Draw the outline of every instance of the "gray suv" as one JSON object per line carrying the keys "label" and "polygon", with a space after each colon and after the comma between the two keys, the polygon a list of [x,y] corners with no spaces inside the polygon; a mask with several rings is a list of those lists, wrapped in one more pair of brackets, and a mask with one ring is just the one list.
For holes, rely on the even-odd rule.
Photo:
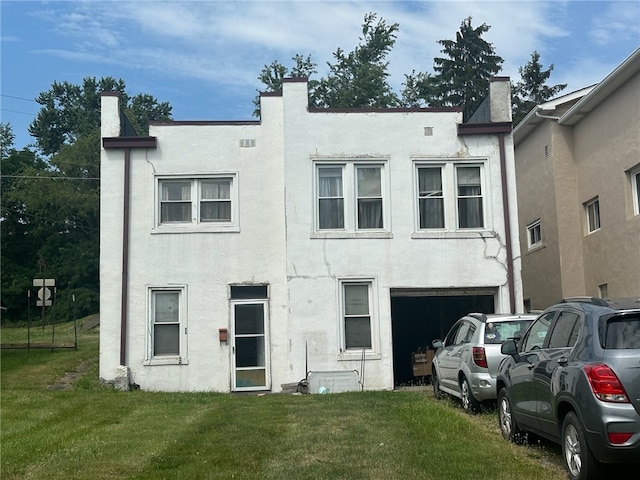
{"label": "gray suv", "polygon": [[483,401],[496,401],[496,377],[498,366],[504,357],[500,350],[501,344],[506,340],[521,337],[537,315],[531,314],[496,314],[470,313],[459,319],[451,328],[443,340],[437,339],[432,342],[432,347],[436,350],[432,363],[432,376],[431,380],[436,398],[441,398],[445,392],[460,399],[464,409],[471,413],[478,411]]}
{"label": "gray suv", "polygon": [[601,478],[604,463],[640,463],[640,299],[607,300],[596,298],[582,297],[568,299],[545,310],[534,322],[518,344],[513,341],[505,342],[500,350],[507,356],[499,367],[497,383],[499,424],[504,437],[511,441],[526,440],[521,432],[530,432],[546,438],[561,445],[565,465],[570,479],[579,480]]}

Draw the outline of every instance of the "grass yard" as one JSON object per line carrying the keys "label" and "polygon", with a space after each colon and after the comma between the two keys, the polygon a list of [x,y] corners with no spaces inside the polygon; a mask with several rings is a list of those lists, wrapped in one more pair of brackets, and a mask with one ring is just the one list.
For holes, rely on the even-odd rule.
{"label": "grass yard", "polygon": [[[239,395],[208,393],[183,393],[119,392],[98,382],[98,328],[86,330],[78,327],[78,350],[3,350],[1,360],[1,479],[22,479],[297,479],[416,479],[503,479],[554,480],[567,478],[556,453],[545,448],[516,446],[502,440],[493,411],[471,417],[451,402],[435,400],[427,390],[410,390],[314,395]],[[23,334],[15,329],[2,329],[3,344]],[[73,329],[73,323],[58,328]]]}

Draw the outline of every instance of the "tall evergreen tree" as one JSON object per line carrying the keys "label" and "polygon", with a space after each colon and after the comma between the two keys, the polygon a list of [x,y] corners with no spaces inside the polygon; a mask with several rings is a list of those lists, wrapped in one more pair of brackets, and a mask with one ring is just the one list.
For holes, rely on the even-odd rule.
{"label": "tall evergreen tree", "polygon": [[532,108],[549,100],[566,88],[567,84],[559,84],[552,86],[547,86],[546,83],[549,79],[555,65],[551,64],[547,70],[544,70],[540,62],[540,54],[535,50],[531,55],[531,59],[525,66],[518,69],[521,79],[512,86],[512,113],[514,125],[517,125],[528,113]]}
{"label": "tall evergreen tree", "polygon": [[490,26],[483,24],[476,28],[472,27],[472,17],[467,17],[461,24],[460,29],[456,34],[456,40],[439,40],[444,56],[434,58],[435,84],[435,96],[428,102],[432,106],[459,106],[464,108],[464,119],[468,120],[488,94],[489,88],[489,79],[501,71],[503,59],[495,53],[493,45],[483,39],[482,35],[489,30]]}

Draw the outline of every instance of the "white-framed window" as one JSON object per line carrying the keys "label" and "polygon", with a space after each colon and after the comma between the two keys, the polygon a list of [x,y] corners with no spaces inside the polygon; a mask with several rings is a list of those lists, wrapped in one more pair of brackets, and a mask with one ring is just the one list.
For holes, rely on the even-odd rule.
{"label": "white-framed window", "polygon": [[458,231],[486,229],[486,222],[485,217],[486,205],[484,179],[484,162],[444,162],[423,160],[415,162],[415,183],[417,203],[416,227],[418,231],[426,232],[435,230],[446,231]]}
{"label": "white-framed window", "polygon": [[370,279],[344,279],[339,281],[340,287],[340,310],[341,314],[340,323],[341,341],[340,350],[342,355],[347,354],[362,355],[363,351],[367,353],[375,353],[377,342],[377,328],[376,311],[374,299],[374,281]]}
{"label": "white-framed window", "polygon": [[630,171],[631,188],[633,200],[634,215],[640,215],[640,166]]}
{"label": "white-framed window", "polygon": [[188,364],[187,347],[186,302],[186,286],[148,287],[148,327],[146,364]]}
{"label": "white-framed window", "polygon": [[527,234],[528,248],[531,249],[538,247],[542,244],[541,229],[541,223],[540,218],[527,226]]}
{"label": "white-framed window", "polygon": [[222,174],[203,176],[157,176],[157,200],[156,227],[161,231],[179,231],[192,230],[213,231],[218,230],[225,231],[238,229],[238,213],[237,176],[233,174]]}
{"label": "white-framed window", "polygon": [[321,161],[315,162],[315,231],[321,233],[341,232],[346,233],[372,233],[388,231],[388,203],[386,191],[387,185],[385,162],[377,161],[350,160],[341,162],[332,162]]}
{"label": "white-framed window", "polygon": [[597,197],[590,201],[585,203],[585,209],[587,221],[587,232],[590,233],[597,231],[601,228],[600,215],[599,203],[599,199]]}

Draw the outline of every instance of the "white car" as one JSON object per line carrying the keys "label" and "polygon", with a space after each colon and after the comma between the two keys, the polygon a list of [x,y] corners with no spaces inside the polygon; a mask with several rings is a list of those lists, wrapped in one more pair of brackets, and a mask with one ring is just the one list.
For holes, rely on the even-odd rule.
{"label": "white car", "polygon": [[436,350],[432,364],[432,376],[431,380],[435,397],[442,398],[444,392],[460,399],[463,407],[467,411],[473,413],[478,411],[484,401],[495,401],[497,396],[496,385],[496,378],[499,364],[505,356],[501,352],[502,343],[511,339],[519,339],[537,316],[536,314],[497,314],[469,313],[457,321],[448,332],[444,340],[437,339],[432,341],[432,347]]}

